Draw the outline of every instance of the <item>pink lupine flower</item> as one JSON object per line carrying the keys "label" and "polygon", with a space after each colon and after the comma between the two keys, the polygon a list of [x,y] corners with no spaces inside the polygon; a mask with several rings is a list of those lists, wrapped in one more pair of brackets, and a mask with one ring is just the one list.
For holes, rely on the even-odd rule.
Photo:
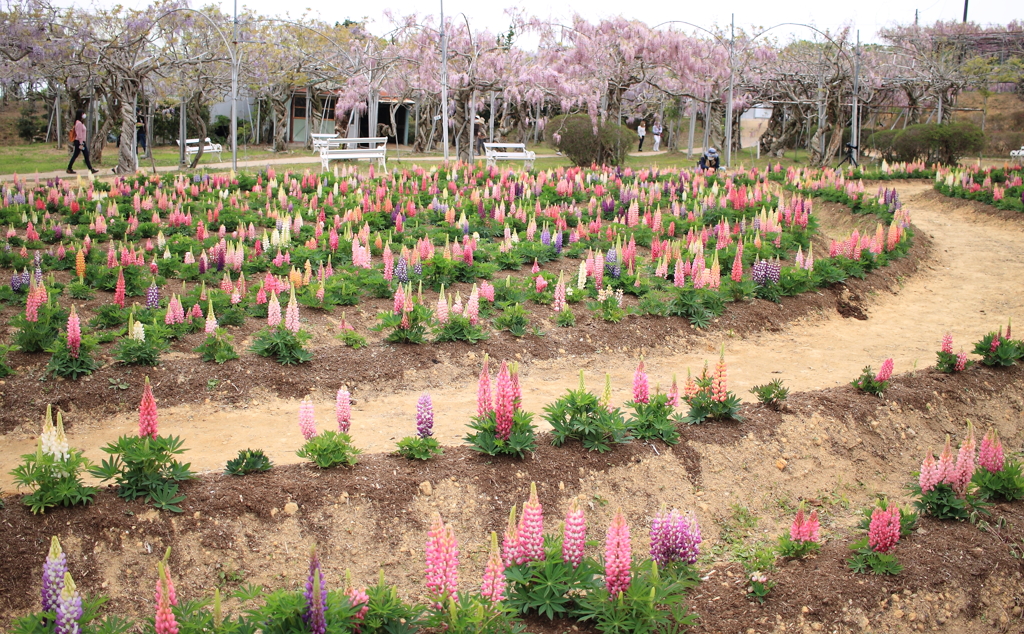
{"label": "pink lupine flower", "polygon": [[943,353],[952,354],[953,350],[953,338],[951,333],[947,332],[943,337],[941,346],[941,350]]}
{"label": "pink lupine flower", "polygon": [[942,483],[942,476],[939,463],[935,461],[932,451],[928,451],[920,469],[919,478],[919,483],[922,493],[927,493],[935,489],[937,485]]}
{"label": "pink lupine flower", "polygon": [[820,538],[820,525],[816,509],[809,516],[805,516],[803,508],[800,508],[790,529],[790,537],[793,542],[819,542]]}
{"label": "pink lupine flower", "polygon": [[480,595],[484,598],[496,603],[504,600],[505,583],[504,566],[501,555],[499,551],[496,532],[492,532],[490,550],[481,585]]}
{"label": "pink lupine flower", "polygon": [[584,512],[579,506],[578,499],[574,498],[571,503],[565,517],[563,533],[563,544],[562,555],[563,561],[576,569],[582,561],[585,545],[586,526]]}
{"label": "pink lupine flower", "polygon": [[896,505],[890,505],[886,510],[876,507],[872,513],[869,528],[869,545],[873,551],[881,553],[888,553],[894,548],[900,537],[900,511]]}
{"label": "pink lupine flower", "polygon": [[714,370],[712,386],[712,399],[717,402],[724,402],[728,399],[727,382],[727,369],[724,357],[724,348]]}
{"label": "pink lupine flower", "polygon": [[212,300],[210,300],[206,317],[205,326],[205,334],[212,334],[216,331],[218,324],[214,311],[212,303]]}
{"label": "pink lupine flower", "polygon": [[648,377],[645,370],[643,361],[641,360],[634,374],[633,387],[633,401],[637,403],[649,403],[649,384]]}
{"label": "pink lupine flower", "polygon": [[[346,585],[344,593],[349,598],[349,602],[352,607],[362,606],[359,610],[353,617],[355,621],[360,622],[364,620],[369,608],[369,597],[366,591],[365,587],[357,587],[353,584],[350,571],[346,570]],[[353,630],[359,633],[359,626],[355,625]]]}
{"label": "pink lupine flower", "polygon": [[994,473],[1002,471],[1005,465],[1005,459],[1002,444],[997,432],[994,428],[990,428],[984,437],[980,447],[978,459],[978,465],[990,472]]}
{"label": "pink lupine flower", "polygon": [[125,281],[123,273],[123,269],[119,269],[118,279],[117,279],[113,301],[121,308],[125,308]]}
{"label": "pink lupine flower", "polygon": [[613,599],[628,590],[631,582],[631,547],[629,527],[621,510],[616,512],[607,531],[605,549],[605,576],[606,588]]}
{"label": "pink lupine flower", "polygon": [[490,302],[494,301],[495,294],[495,290],[493,285],[486,281],[482,281],[480,288],[480,296]]}
{"label": "pink lupine flower", "polygon": [[[169,577],[166,572],[163,562],[158,562],[158,569],[159,575],[156,586],[157,608],[156,607],[155,628],[156,634],[178,634],[179,629],[173,613],[171,609],[172,604],[170,600],[167,585],[169,585]],[[163,582],[166,579],[168,583],[166,586]]]}
{"label": "pink lupine flower", "polygon": [[456,595],[458,583],[458,559],[459,551],[452,527],[443,522],[439,513],[435,511],[426,544],[426,584],[428,593],[435,601],[435,605],[441,605],[451,596]]}
{"label": "pink lupine flower", "polygon": [[884,382],[890,380],[892,376],[894,366],[894,362],[892,358],[888,358],[883,362],[881,367],[876,375],[875,380],[877,382]]}
{"label": "pink lupine flower", "polygon": [[269,327],[274,328],[278,326],[281,322],[281,309],[279,300],[275,291],[271,291],[271,297],[268,303],[267,322]]}
{"label": "pink lupine flower", "polygon": [[478,416],[485,417],[493,410],[488,362],[489,357],[485,354],[478,382],[477,407]]}
{"label": "pink lupine flower", "polygon": [[516,520],[516,507],[514,504],[510,510],[508,523],[503,537],[502,546],[502,558],[506,566],[510,566],[515,564],[519,541],[518,532],[518,528]]}
{"label": "pink lupine flower", "polygon": [[553,310],[556,312],[562,312],[566,307],[566,291],[563,273],[559,273],[559,278],[555,286],[554,295]]}
{"label": "pink lupine flower", "polygon": [[197,301],[190,310],[189,315],[191,319],[198,319],[203,317],[202,310]]}
{"label": "pink lupine flower", "polygon": [[499,439],[507,441],[511,433],[515,408],[514,396],[512,383],[507,363],[503,360],[498,374],[496,386],[495,411],[496,421],[496,434]]}
{"label": "pink lupine flower", "polygon": [[299,421],[300,429],[306,441],[310,440],[317,435],[315,424],[315,417],[313,403],[308,399],[304,399],[300,402],[299,409]]}
{"label": "pink lupine flower", "polygon": [[442,284],[440,291],[435,312],[435,316],[439,324],[446,324],[449,319],[447,299],[445,298],[444,287]]}
{"label": "pink lupine flower", "polygon": [[68,318],[67,327],[67,343],[70,354],[75,358],[78,358],[82,339],[80,319],[76,311],[76,307],[73,305]]}
{"label": "pink lupine flower", "polygon": [[149,379],[150,378],[146,377],[142,396],[139,408],[139,437],[147,437],[156,438],[158,431],[158,422],[157,407]]}
{"label": "pink lupine flower", "polygon": [[517,532],[518,539],[517,543],[516,564],[524,564],[533,561],[541,561],[545,558],[543,546],[543,514],[541,505],[538,498],[536,484],[532,482],[529,499],[523,506]]}
{"label": "pink lupine flower", "polygon": [[346,388],[343,387],[338,390],[336,398],[336,415],[339,431],[343,433],[348,433],[350,428],[351,420],[351,403],[350,394]]}
{"label": "pink lupine flower", "polygon": [[676,376],[677,375],[673,374],[672,384],[668,393],[668,404],[673,407],[678,407],[680,404],[680,394]]}
{"label": "pink lupine flower", "polygon": [[465,315],[473,326],[479,322],[479,291],[476,285],[474,284],[466,304],[465,311]]}
{"label": "pink lupine flower", "polygon": [[535,258],[531,271],[535,276],[540,271],[537,259]]}
{"label": "pink lupine flower", "polygon": [[975,459],[976,443],[974,429],[970,422],[968,422],[968,432],[967,437],[958,452],[953,481],[952,486],[958,496],[963,496],[974,474],[975,468]]}
{"label": "pink lupine flower", "polygon": [[393,300],[393,313],[397,315],[403,311],[405,303],[404,287],[400,284],[395,292]]}
{"label": "pink lupine flower", "polygon": [[522,393],[519,378],[519,363],[517,362],[509,364],[509,374],[511,383],[513,408],[515,410],[520,410],[522,403]]}
{"label": "pink lupine flower", "polygon": [[955,461],[951,445],[951,440],[947,434],[946,443],[938,461],[938,469],[937,473],[940,478],[939,483],[952,485],[955,480]]}
{"label": "pink lupine flower", "polygon": [[737,283],[742,282],[743,276],[743,265],[742,261],[743,253],[743,244],[741,241],[738,245],[731,272],[731,280]]}
{"label": "pink lupine flower", "polygon": [[957,359],[954,366],[954,371],[959,372],[965,370],[968,361],[967,354],[961,350],[961,352],[957,355]]}
{"label": "pink lupine flower", "polygon": [[34,273],[30,278],[30,286],[26,300],[26,320],[30,322],[38,322],[38,309],[46,300],[45,289],[42,294],[38,291],[41,285],[37,285]]}
{"label": "pink lupine flower", "polygon": [[286,309],[285,321],[285,325],[287,329],[294,333],[298,333],[300,329],[299,316],[299,311],[293,286],[290,292],[290,297],[288,305]]}
{"label": "pink lupine flower", "polygon": [[542,293],[546,289],[548,285],[548,281],[542,276],[538,275],[535,279],[535,288],[537,293]]}

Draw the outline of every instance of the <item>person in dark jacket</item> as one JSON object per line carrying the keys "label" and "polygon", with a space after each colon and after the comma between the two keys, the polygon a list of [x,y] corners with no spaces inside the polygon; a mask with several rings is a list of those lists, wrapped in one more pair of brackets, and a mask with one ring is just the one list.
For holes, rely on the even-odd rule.
{"label": "person in dark jacket", "polygon": [[706,170],[710,169],[715,170],[720,169],[720,158],[716,149],[714,148],[709,148],[701,157],[698,164],[701,170]]}

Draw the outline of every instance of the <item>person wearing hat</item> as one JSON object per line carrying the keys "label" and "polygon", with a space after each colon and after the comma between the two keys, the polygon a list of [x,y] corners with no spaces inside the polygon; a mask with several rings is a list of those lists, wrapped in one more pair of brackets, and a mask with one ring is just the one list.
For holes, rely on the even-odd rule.
{"label": "person wearing hat", "polygon": [[705,152],[700,159],[698,165],[701,170],[715,170],[720,169],[720,159],[717,150],[712,147]]}

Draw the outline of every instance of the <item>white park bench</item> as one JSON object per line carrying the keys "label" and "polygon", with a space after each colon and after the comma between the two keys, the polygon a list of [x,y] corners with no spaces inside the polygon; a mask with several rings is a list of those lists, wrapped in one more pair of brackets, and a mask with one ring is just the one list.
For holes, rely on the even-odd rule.
{"label": "white park bench", "polygon": [[535,152],[527,150],[525,143],[484,143],[485,152],[488,166],[494,166],[497,161],[502,160],[522,160],[526,169],[532,169],[535,158]]}
{"label": "white park bench", "polygon": [[[210,138],[208,136],[202,149],[204,154],[207,153],[216,153],[218,156],[218,162],[222,160],[221,156],[222,148],[221,144],[212,143]],[[185,151],[187,156],[191,156],[199,153],[200,139],[196,138],[197,139],[185,139]],[[180,138],[178,142],[180,148],[181,143]]]}
{"label": "white park bench", "polygon": [[[381,167],[386,171],[386,149],[387,137],[351,138],[332,139],[329,143],[325,143],[320,150],[322,170],[327,171],[330,160],[363,159],[376,160]],[[369,147],[358,147],[364,145]]]}
{"label": "white park bench", "polygon": [[323,147],[337,147],[342,141],[338,134],[311,133],[310,136],[312,140],[312,148],[315,153],[319,153]]}
{"label": "white park bench", "polygon": [[1023,146],[1018,150],[1012,150],[1011,149],[1010,154],[1012,158],[1024,158],[1024,146]]}

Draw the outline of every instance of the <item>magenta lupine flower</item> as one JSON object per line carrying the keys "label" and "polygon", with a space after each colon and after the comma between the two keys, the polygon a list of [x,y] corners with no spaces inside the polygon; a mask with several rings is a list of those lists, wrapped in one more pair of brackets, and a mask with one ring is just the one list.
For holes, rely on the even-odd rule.
{"label": "magenta lupine flower", "polygon": [[818,542],[820,538],[820,525],[816,510],[811,512],[810,516],[805,516],[803,508],[800,508],[790,529],[790,539],[795,542]]}
{"label": "magenta lupine flower", "polygon": [[954,480],[952,484],[954,490],[958,496],[963,496],[974,474],[975,468],[975,461],[976,441],[973,426],[968,421],[968,435],[958,452],[955,468]]}
{"label": "magenta lupine flower", "polygon": [[416,419],[417,433],[420,438],[427,438],[432,436],[433,417],[433,411],[431,398],[428,393],[424,393],[419,397],[417,405]]}
{"label": "magenta lupine flower", "polygon": [[666,512],[664,507],[653,518],[650,533],[650,557],[661,566],[677,561],[691,564],[695,563],[699,554],[699,545],[702,541],[702,536],[696,517],[691,513],[684,515],[674,508],[671,512]]}
{"label": "magenta lupine flower", "polygon": [[426,544],[426,584],[428,593],[435,601],[437,605],[443,604],[449,597],[456,594],[458,583],[458,558],[459,552],[452,527],[444,523],[439,513],[435,512]]}
{"label": "magenta lupine flower", "polygon": [[503,537],[502,546],[502,558],[506,566],[510,566],[515,564],[516,554],[518,550],[518,529],[516,519],[516,507],[514,504],[510,511],[508,523]]}
{"label": "magenta lupine flower", "polygon": [[490,551],[483,576],[480,595],[484,598],[496,603],[504,600],[505,582],[504,569],[505,567],[498,546],[496,533],[492,531]]}
{"label": "magenta lupine flower", "polygon": [[990,346],[990,352],[993,353],[997,350],[1001,342],[1001,327],[999,332],[994,336]]}
{"label": "magenta lupine flower", "polygon": [[495,411],[496,421],[496,434],[499,439],[507,441],[511,433],[515,408],[513,388],[507,364],[504,360],[498,374],[496,386]]}
{"label": "magenta lupine flower", "polygon": [[883,363],[875,378],[875,382],[885,382],[891,379],[894,366],[894,362],[892,358],[888,358]]}
{"label": "magenta lupine flower", "polygon": [[156,586],[156,593],[157,603],[155,619],[155,628],[156,634],[178,634],[178,625],[171,609],[172,603],[170,599],[168,587],[163,581],[169,578],[166,573],[164,564],[162,561],[158,563],[158,570],[159,574]]}
{"label": "magenta lupine flower", "polygon": [[67,327],[67,343],[70,354],[75,358],[78,358],[82,339],[80,319],[76,311],[76,307],[73,305],[68,318]]}
{"label": "magenta lupine flower", "polygon": [[276,292],[272,291],[268,305],[267,318],[268,327],[275,328],[281,323],[281,309],[279,300],[277,296]]}
{"label": "magenta lupine flower", "polygon": [[83,615],[82,599],[70,574],[65,571],[63,581],[63,585],[55,607],[56,616],[54,634],[77,634],[81,631],[79,621]]}
{"label": "magenta lupine flower", "polygon": [[932,452],[929,449],[921,466],[919,474],[919,483],[922,493],[927,493],[935,489],[938,484],[941,484],[943,479],[939,463],[935,459]]}
{"label": "magenta lupine flower", "polygon": [[579,507],[578,498],[573,498],[565,517],[563,533],[563,542],[562,557],[564,562],[571,565],[575,569],[580,565],[584,553],[586,530],[584,511]]}
{"label": "magenta lupine flower", "polygon": [[954,366],[954,371],[959,372],[963,371],[966,367],[968,358],[965,352],[961,351],[957,356],[957,359]]}
{"label": "magenta lupine flower", "polygon": [[306,441],[310,440],[317,435],[315,424],[314,408],[312,402],[308,399],[304,399],[300,402],[299,409],[299,421],[300,429]]}
{"label": "magenta lupine flower", "polygon": [[644,367],[643,361],[641,360],[634,374],[633,389],[633,401],[637,403],[649,403],[649,386],[648,377]]}
{"label": "magenta lupine flower", "polygon": [[529,499],[523,506],[517,532],[518,538],[516,558],[516,564],[524,564],[533,561],[543,561],[545,557],[543,546],[543,516],[542,507],[539,501],[535,482],[531,482],[531,487]]}
{"label": "magenta lupine flower", "polygon": [[41,598],[42,610],[48,612],[55,611],[64,584],[65,576],[67,572],[67,558],[60,545],[57,537],[53,535],[49,552],[43,565]]}
{"label": "magenta lupine flower", "polygon": [[477,407],[478,416],[482,418],[487,416],[493,409],[491,393],[491,385],[489,373],[489,357],[485,354],[478,382]]}
{"label": "magenta lupine flower", "polygon": [[605,574],[606,588],[613,599],[628,590],[631,582],[631,548],[629,527],[621,510],[616,512],[607,531],[605,549]]}
{"label": "magenta lupine flower", "polygon": [[894,548],[900,537],[900,511],[896,505],[891,505],[885,510],[877,507],[873,510],[869,527],[869,545],[873,551],[881,553],[888,553]]}
{"label": "magenta lupine flower", "polygon": [[149,379],[150,378],[146,377],[144,388],[139,408],[139,437],[147,437],[156,438],[158,431],[158,422],[157,407]]}
{"label": "magenta lupine flower", "polygon": [[678,386],[676,374],[673,374],[673,378],[671,386],[667,395],[668,399],[668,404],[673,407],[678,407],[681,401],[679,388]]}
{"label": "magenta lupine flower", "polygon": [[980,447],[978,459],[978,465],[990,472],[994,473],[1002,471],[1005,465],[1005,459],[1002,445],[997,432],[994,428],[990,428],[984,437]]}
{"label": "magenta lupine flower", "polygon": [[322,577],[322,573],[319,566],[311,573],[311,583],[308,583],[309,589],[309,596],[312,600],[307,603],[307,608],[303,616],[310,630],[311,634],[325,634],[327,628],[325,615],[326,607],[326,597],[327,593]]}
{"label": "magenta lupine flower", "polygon": [[[346,583],[345,594],[348,598],[349,602],[352,607],[362,606],[359,610],[352,618],[357,621],[363,621],[369,609],[369,597],[366,591],[365,587],[357,587],[353,585],[350,571],[346,570]],[[359,632],[359,625],[354,627],[354,631]]]}
{"label": "magenta lupine flower", "polygon": [[343,387],[338,390],[336,398],[336,414],[339,432],[348,433],[350,428],[351,420],[351,398],[347,388]]}
{"label": "magenta lupine flower", "polygon": [[113,301],[121,308],[125,308],[125,281],[123,273],[123,269],[119,269],[118,279],[117,279]]}
{"label": "magenta lupine flower", "polygon": [[518,361],[513,363],[509,364],[509,374],[512,388],[513,410],[520,410],[522,403],[522,393],[519,378],[519,365]]}
{"label": "magenta lupine flower", "polygon": [[294,333],[298,333],[300,329],[299,316],[299,311],[294,290],[294,286],[292,286],[289,302],[286,309],[285,321],[285,325],[287,329]]}
{"label": "magenta lupine flower", "polygon": [[947,332],[943,337],[941,346],[941,350],[943,353],[952,354],[953,350],[953,338],[951,333]]}

